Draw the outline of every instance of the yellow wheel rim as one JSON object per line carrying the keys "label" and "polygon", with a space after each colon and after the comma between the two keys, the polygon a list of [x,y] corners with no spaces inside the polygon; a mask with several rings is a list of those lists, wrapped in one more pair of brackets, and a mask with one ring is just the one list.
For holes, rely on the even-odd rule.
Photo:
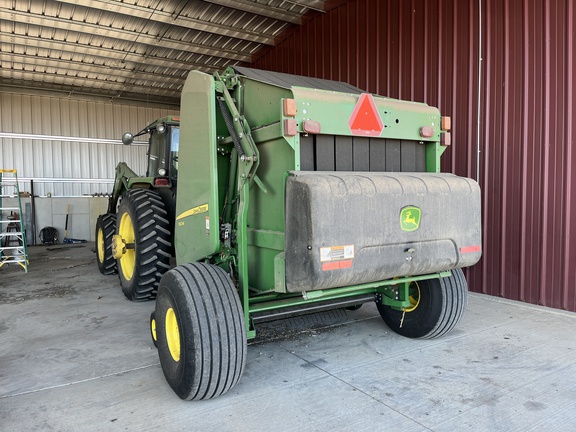
{"label": "yellow wheel rim", "polygon": [[155,342],[157,341],[156,324],[156,320],[154,319],[152,319],[150,325],[151,325],[151,329],[152,337]]}
{"label": "yellow wheel rim", "polygon": [[175,362],[179,362],[180,358],[181,349],[180,344],[180,336],[178,324],[175,312],[172,308],[169,308],[166,313],[165,323],[166,337],[169,350],[172,357]]}
{"label": "yellow wheel rim", "polygon": [[[126,250],[122,255],[119,261],[122,273],[126,280],[131,280],[134,273],[136,257],[135,250],[126,248]],[[130,215],[127,213],[123,213],[121,217],[118,233],[126,244],[134,244],[135,240],[134,227]]]}
{"label": "yellow wheel rim", "polygon": [[101,264],[105,261],[105,245],[104,236],[102,228],[98,228],[97,239],[97,245],[98,259]]}
{"label": "yellow wheel rim", "polygon": [[411,312],[415,310],[418,306],[420,301],[420,290],[419,286],[417,282],[412,282],[411,284],[409,297],[410,305],[411,306],[403,308],[404,313],[405,312]]}

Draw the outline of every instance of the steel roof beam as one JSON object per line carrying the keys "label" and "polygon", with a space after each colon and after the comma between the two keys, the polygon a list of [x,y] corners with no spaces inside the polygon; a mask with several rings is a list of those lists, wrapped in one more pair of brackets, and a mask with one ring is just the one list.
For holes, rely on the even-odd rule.
{"label": "steel roof beam", "polygon": [[157,22],[215,34],[228,37],[260,43],[268,45],[274,45],[274,37],[264,35],[260,33],[243,29],[239,29],[224,25],[183,16],[175,16],[171,13],[159,10],[150,9],[150,8],[113,1],[97,0],[57,0],[58,2],[94,9]]}
{"label": "steel roof beam", "polygon": [[98,75],[111,74],[115,76],[135,80],[160,81],[167,84],[180,86],[184,85],[185,77],[181,77],[162,74],[158,74],[128,69],[121,69],[108,66],[74,61],[72,60],[52,59],[45,57],[33,56],[21,54],[9,54],[0,52],[0,62],[11,62],[33,67],[36,66],[73,71],[80,71],[85,73]]}
{"label": "steel roof beam", "polygon": [[[48,74],[44,72],[38,72],[14,69],[1,68],[0,71],[0,78],[13,80],[32,81],[38,82],[44,86],[43,88],[50,88],[49,85],[66,85],[76,88],[81,92],[90,89],[99,92],[108,92],[112,91],[117,94],[126,92],[174,97],[180,97],[180,89],[172,89],[142,85],[128,84],[122,82],[99,79],[94,79],[82,77],[74,77],[58,74]],[[71,92],[76,93],[72,88]]]}
{"label": "steel roof beam", "polygon": [[97,89],[85,88],[74,86],[54,84],[48,85],[44,83],[36,81],[27,81],[2,78],[0,75],[0,93],[5,93],[16,92],[19,94],[43,94],[50,95],[61,94],[74,95],[91,98],[98,100],[114,100],[123,101],[123,103],[134,102],[139,104],[143,102],[170,106],[179,107],[180,103],[180,96],[154,95],[124,92],[120,94],[117,92],[111,92],[104,89]]}
{"label": "steel roof beam", "polygon": [[299,14],[276,7],[248,0],[204,0],[207,2],[250,13],[265,17],[290,23],[298,25],[302,25],[302,19]]}
{"label": "steel roof beam", "polygon": [[141,65],[150,65],[188,71],[195,69],[207,72],[211,72],[216,69],[210,65],[198,63],[148,56],[120,51],[102,47],[96,47],[89,45],[21,35],[15,35],[11,33],[0,32],[2,43],[11,44],[18,46],[22,46],[28,49],[43,49],[61,51],[69,54],[78,55],[85,55],[102,59],[124,62],[129,62]]}
{"label": "steel roof beam", "polygon": [[0,20],[4,20],[22,24],[22,23],[59,30],[71,31],[92,36],[98,36],[125,42],[127,40],[139,44],[201,54],[245,62],[251,62],[251,55],[209,46],[187,42],[164,38],[158,40],[158,37],[117,28],[110,28],[88,23],[76,22],[69,20],[54,17],[48,18],[44,16],[24,12],[9,10],[0,10]]}
{"label": "steel roof beam", "polygon": [[302,1],[290,0],[282,0],[284,1],[291,4],[305,8],[321,12],[325,12],[325,7],[324,0],[307,0]]}

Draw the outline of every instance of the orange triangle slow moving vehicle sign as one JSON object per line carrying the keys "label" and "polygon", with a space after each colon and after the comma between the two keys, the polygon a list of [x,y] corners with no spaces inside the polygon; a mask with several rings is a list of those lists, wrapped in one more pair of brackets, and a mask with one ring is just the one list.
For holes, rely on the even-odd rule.
{"label": "orange triangle slow moving vehicle sign", "polygon": [[380,136],[383,128],[383,123],[372,95],[368,93],[362,93],[349,119],[348,124],[352,134],[364,136]]}

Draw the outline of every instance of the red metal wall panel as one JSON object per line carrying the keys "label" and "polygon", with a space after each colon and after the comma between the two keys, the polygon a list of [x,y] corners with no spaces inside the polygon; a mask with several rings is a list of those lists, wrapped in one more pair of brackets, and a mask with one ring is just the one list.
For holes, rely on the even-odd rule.
{"label": "red metal wall panel", "polygon": [[[575,77],[574,50],[576,12],[573,0],[354,0],[313,17],[303,26],[290,33],[275,47],[263,53],[253,66],[265,69],[344,81],[373,92],[391,97],[425,102],[439,107],[442,113],[452,117],[453,144],[442,160],[444,170],[479,179],[483,192],[484,255],[480,263],[468,271],[468,280],[473,291],[576,311],[576,188],[572,186],[576,156],[572,148],[576,121],[574,86]],[[478,106],[479,63],[481,67],[480,110]],[[477,150],[478,117],[480,122],[479,154]]]}

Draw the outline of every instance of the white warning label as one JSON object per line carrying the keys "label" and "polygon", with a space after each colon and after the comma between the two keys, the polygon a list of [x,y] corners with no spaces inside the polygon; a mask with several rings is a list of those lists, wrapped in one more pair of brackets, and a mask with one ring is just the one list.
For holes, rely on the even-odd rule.
{"label": "white warning label", "polygon": [[345,260],[354,258],[354,245],[345,245],[341,246],[324,247],[320,248],[320,262],[327,262]]}

